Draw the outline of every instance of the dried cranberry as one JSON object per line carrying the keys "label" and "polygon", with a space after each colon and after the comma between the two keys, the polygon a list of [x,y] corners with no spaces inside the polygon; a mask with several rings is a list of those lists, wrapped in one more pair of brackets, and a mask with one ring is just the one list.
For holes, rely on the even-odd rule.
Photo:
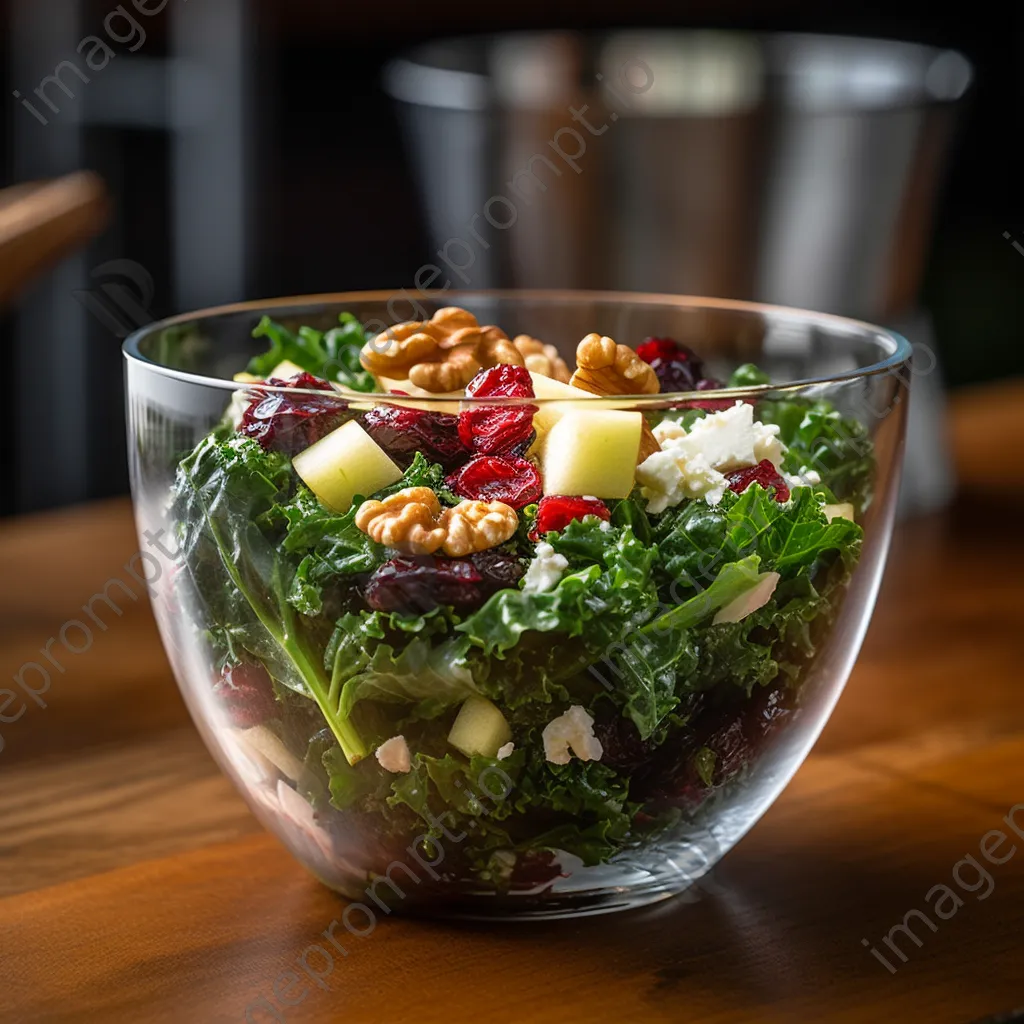
{"label": "dried cranberry", "polygon": [[516,509],[538,501],[541,495],[541,482],[539,474],[533,463],[523,458],[512,456],[503,457],[480,455],[474,457],[446,479],[446,485],[461,497],[483,501],[500,501]]}
{"label": "dried cranberry", "polygon": [[483,577],[471,561],[430,556],[418,557],[396,557],[380,566],[371,576],[366,586],[365,597],[368,605],[377,611],[423,613],[442,605],[453,605],[458,611],[474,607],[482,601]]}
{"label": "dried cranberry", "polygon": [[292,455],[306,448],[337,427],[347,418],[348,404],[341,399],[331,384],[304,371],[287,381],[273,377],[265,383],[278,387],[329,392],[332,398],[322,398],[304,393],[272,392],[261,392],[252,400],[243,413],[237,432],[254,439],[266,450],[276,450]]}
{"label": "dried cranberry", "polygon": [[696,381],[693,371],[688,363],[674,360],[667,360],[657,359],[651,365],[660,383],[660,389],[662,393],[670,393],[690,391],[694,390]]}
{"label": "dried cranberry", "polygon": [[[532,421],[537,409],[532,405],[499,407],[473,403],[459,414],[458,423],[459,436],[465,446],[481,454],[505,455],[515,450],[522,451],[521,445],[529,439],[533,431]],[[534,398],[534,392],[529,372],[525,367],[506,364],[500,364],[477,373],[466,389],[467,395],[476,398]]]}
{"label": "dried cranberry", "polygon": [[244,662],[224,669],[214,685],[213,692],[233,725],[238,728],[251,728],[279,715],[279,710],[270,677],[265,668],[260,664]]}
{"label": "dried cranberry", "polygon": [[703,363],[699,356],[686,346],[670,338],[649,338],[637,347],[637,354],[646,362],[650,364],[659,380],[661,393],[666,393],[695,390],[699,379],[703,376]]}
{"label": "dried cranberry", "polygon": [[542,498],[539,504],[536,520],[529,538],[536,541],[543,535],[551,531],[560,532],[573,520],[582,518],[587,515],[595,515],[606,521],[610,520],[610,511],[602,500],[594,498],[554,495]]}
{"label": "dried cranberry", "polygon": [[650,337],[636,347],[636,354],[644,361],[651,365],[657,359],[669,360],[676,359],[679,355],[681,350],[679,345],[673,338]]}
{"label": "dried cranberry", "polygon": [[782,502],[788,501],[790,497],[790,490],[785,480],[769,460],[761,460],[756,466],[735,470],[725,474],[731,490],[737,493],[741,493],[752,483],[756,482],[766,489],[774,489],[775,501]]}
{"label": "dried cranberry", "polygon": [[[687,407],[702,409],[711,412],[722,411],[733,407],[736,403],[736,399],[730,398],[728,399],[712,399],[696,401],[687,403]],[[702,378],[695,384],[695,391],[712,391],[721,389],[726,386],[715,378]]]}
{"label": "dried cranberry", "polygon": [[412,557],[396,557],[378,568],[369,579],[365,591],[366,603],[375,610],[387,612],[423,613],[442,605],[449,605],[459,612],[472,611],[498,590],[515,585],[524,570],[515,556],[494,552],[485,552],[468,559],[455,559],[436,556]]}
{"label": "dried cranberry", "polygon": [[[770,688],[759,688],[751,698],[728,702],[721,706],[712,704],[700,709],[688,728],[689,742],[664,744],[659,750],[647,775],[649,786],[637,787],[636,799],[692,808],[698,806],[712,791],[728,782],[753,764],[763,755],[771,740],[799,713],[794,691],[783,685]],[[703,747],[715,754],[711,786],[706,785],[697,771],[696,756]]]}
{"label": "dried cranberry", "polygon": [[481,575],[489,595],[500,590],[516,586],[526,570],[517,556],[497,551],[489,550],[471,555],[471,560]]}
{"label": "dried cranberry", "polygon": [[447,470],[452,470],[469,456],[458,435],[458,416],[381,403],[362,416],[362,426],[378,445],[404,470],[411,464],[417,451],[421,451],[430,461],[439,463]]}
{"label": "dried cranberry", "polygon": [[558,877],[569,877],[562,871],[556,854],[549,850],[529,850],[517,854],[510,878],[510,887],[514,890],[533,890],[542,887],[546,890]]}
{"label": "dried cranberry", "polygon": [[602,762],[615,769],[633,773],[650,760],[656,748],[654,742],[642,740],[638,730],[632,720],[616,715],[609,719],[598,719],[594,725],[594,732],[603,749]]}

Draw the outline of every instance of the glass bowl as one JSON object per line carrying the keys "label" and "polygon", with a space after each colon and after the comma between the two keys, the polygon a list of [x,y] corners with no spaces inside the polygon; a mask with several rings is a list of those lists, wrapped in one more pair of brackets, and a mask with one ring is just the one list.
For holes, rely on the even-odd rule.
{"label": "glass bowl", "polygon": [[[181,690],[207,746],[267,828],[319,879],[351,900],[344,921],[357,935],[392,910],[459,916],[571,916],[637,906],[678,893],[697,883],[766,811],[804,759],[839,697],[864,637],[890,540],[904,435],[911,352],[906,340],[881,328],[826,315],[733,301],[625,293],[402,291],[295,298],[205,311],[150,325],[125,342],[132,486],[140,541],[161,634]],[[648,337],[676,339],[697,356],[674,355],[666,381],[704,379],[686,392],[586,397],[535,382],[534,397],[429,393],[369,393],[263,381],[278,356],[296,351],[334,362],[323,373],[351,386],[360,371],[352,340],[459,305],[487,324],[554,344],[572,367],[579,340],[592,332],[634,347]],[[494,500],[506,498],[486,529],[458,501]],[[582,508],[554,497],[539,507],[533,466],[547,488],[585,499]],[[633,472],[638,435],[662,454]],[[468,445],[502,460],[463,471]],[[318,459],[297,453],[326,434]],[[426,531],[409,531],[398,504]],[[264,315],[285,326],[256,332]],[[254,358],[257,375],[233,380]]]}

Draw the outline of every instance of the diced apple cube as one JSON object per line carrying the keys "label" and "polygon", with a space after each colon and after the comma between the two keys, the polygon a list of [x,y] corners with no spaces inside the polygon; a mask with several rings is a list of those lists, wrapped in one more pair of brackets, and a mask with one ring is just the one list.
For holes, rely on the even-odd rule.
{"label": "diced apple cube", "polygon": [[543,452],[542,467],[544,494],[587,495],[602,498],[625,498],[633,487],[643,421],[641,412],[596,409],[592,411],[577,409],[563,413],[549,431]]}
{"label": "diced apple cube", "polygon": [[288,380],[305,372],[302,368],[292,361],[286,359],[277,364],[266,379],[275,378],[281,380]]}
{"label": "diced apple cube", "polygon": [[448,736],[448,743],[467,756],[481,755],[494,758],[500,749],[511,740],[511,730],[502,712],[488,699],[473,696],[467,699],[462,705]]}
{"label": "diced apple cube", "polygon": [[356,495],[368,496],[402,478],[402,471],[363,429],[357,421],[350,420],[295,456],[292,463],[298,475],[325,505],[340,513],[348,511]]}
{"label": "diced apple cube", "polygon": [[829,523],[835,518],[844,518],[855,522],[855,514],[853,505],[850,503],[839,503],[835,504],[823,504],[822,509]]}
{"label": "diced apple cube", "polygon": [[539,442],[543,437],[565,412],[577,408],[576,399],[594,399],[599,397],[584,390],[531,371],[530,376],[532,380],[535,398],[546,400],[554,400],[567,399],[565,403],[553,401],[545,401],[538,405],[532,422],[537,433]]}

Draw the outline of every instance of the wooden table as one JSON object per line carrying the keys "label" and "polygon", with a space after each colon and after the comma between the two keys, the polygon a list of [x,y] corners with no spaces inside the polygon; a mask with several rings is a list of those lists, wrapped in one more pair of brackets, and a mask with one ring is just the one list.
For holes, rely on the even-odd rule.
{"label": "wooden table", "polygon": [[[352,940],[319,986],[289,977],[299,957],[341,913],[340,901],[305,874],[254,820],[206,754],[186,716],[163,658],[147,606],[133,604],[54,678],[50,690],[17,721],[0,727],[0,1022],[208,1022],[276,1019],[255,1005],[278,990],[301,1001],[279,1018],[289,1021],[402,1022],[748,1021],[967,1022],[1024,1004],[1024,852],[995,867],[978,852],[983,839],[1024,796],[1024,562],[1022,462],[1019,458],[985,472],[970,468],[968,489],[948,512],[901,525],[865,650],[841,703],[811,757],[764,820],[717,869],[706,891],[629,914],[571,922],[483,926],[386,918],[366,940]],[[6,673],[17,671],[130,558],[135,546],[127,504],[121,501],[4,525],[0,537],[3,587],[0,648]],[[997,438],[1024,439],[1024,387],[998,396],[965,395],[957,401],[953,449],[965,460]],[[965,901],[934,933],[917,925],[922,945],[900,942],[910,955],[893,974],[869,952],[911,909],[927,909],[925,893],[945,882]],[[992,878],[970,895],[976,873],[962,864],[963,890],[952,881],[953,868],[969,853]],[[1005,498],[1006,480],[1016,481],[1016,497]]]}

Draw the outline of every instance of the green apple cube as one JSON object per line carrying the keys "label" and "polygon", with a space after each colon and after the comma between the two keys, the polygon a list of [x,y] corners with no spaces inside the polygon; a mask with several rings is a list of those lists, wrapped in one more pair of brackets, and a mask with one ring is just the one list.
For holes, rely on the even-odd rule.
{"label": "green apple cube", "polygon": [[276,365],[266,379],[268,380],[272,378],[283,380],[288,380],[305,372],[302,367],[290,360],[286,359]]}
{"label": "green apple cube", "polygon": [[838,503],[836,504],[824,504],[821,509],[829,522],[836,518],[844,518],[855,522],[854,506],[850,503]]}
{"label": "green apple cube", "polygon": [[401,470],[363,429],[357,421],[350,420],[295,456],[292,463],[298,475],[325,505],[342,514],[348,511],[356,495],[368,496],[400,480],[403,474]]}
{"label": "green apple cube", "polygon": [[633,487],[643,421],[641,412],[596,409],[592,411],[576,410],[563,413],[548,433],[543,452],[542,463],[543,489],[545,495],[583,495],[610,499],[627,497]]}
{"label": "green apple cube", "polygon": [[488,699],[473,696],[464,702],[449,733],[448,742],[457,750],[469,757],[476,755],[494,757],[500,748],[512,739],[511,730],[502,712]]}
{"label": "green apple cube", "polygon": [[530,376],[532,380],[535,398],[550,400],[567,399],[564,403],[555,401],[543,402],[537,406],[538,411],[534,414],[533,423],[539,442],[564,413],[576,408],[576,399],[594,399],[599,397],[586,391],[531,371]]}

